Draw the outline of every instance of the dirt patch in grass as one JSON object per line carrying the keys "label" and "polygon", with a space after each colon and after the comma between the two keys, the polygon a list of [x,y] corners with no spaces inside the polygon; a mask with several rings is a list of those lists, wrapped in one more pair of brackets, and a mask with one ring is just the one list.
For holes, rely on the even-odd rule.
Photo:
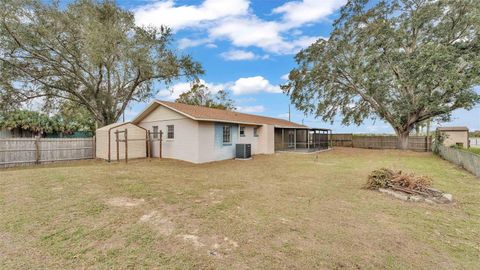
{"label": "dirt patch in grass", "polygon": [[148,224],[156,231],[163,235],[168,236],[172,234],[175,228],[175,226],[173,222],[166,216],[156,211],[152,211],[149,213],[144,215],[140,218],[139,222]]}
{"label": "dirt patch in grass", "polygon": [[204,243],[200,242],[199,237],[200,236],[188,234],[183,234],[185,235],[179,235],[183,240],[190,243],[196,248],[204,247],[205,245]]}
{"label": "dirt patch in grass", "polygon": [[143,199],[137,199],[122,197],[117,197],[109,199],[108,199],[106,203],[111,206],[118,207],[135,207],[140,205],[144,203],[146,201]]}
{"label": "dirt patch in grass", "polygon": [[[479,269],[480,263],[480,179],[429,153],[341,148],[331,151],[318,154],[279,154],[267,156],[256,156],[250,162],[228,161],[197,165],[171,160],[136,160],[128,163],[74,162],[68,164],[4,170],[0,172],[0,269],[88,268],[103,269],[158,268],[177,269]],[[371,170],[384,167],[432,176],[433,187],[452,193],[457,203],[451,206],[408,203],[362,189]]]}

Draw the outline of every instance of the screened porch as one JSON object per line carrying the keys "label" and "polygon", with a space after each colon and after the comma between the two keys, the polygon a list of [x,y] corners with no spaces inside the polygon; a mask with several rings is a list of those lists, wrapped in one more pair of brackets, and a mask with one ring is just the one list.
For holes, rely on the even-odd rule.
{"label": "screened porch", "polygon": [[309,152],[312,152],[329,149],[331,146],[331,130],[327,129],[315,128],[275,128],[275,136],[274,140],[275,144],[275,151]]}

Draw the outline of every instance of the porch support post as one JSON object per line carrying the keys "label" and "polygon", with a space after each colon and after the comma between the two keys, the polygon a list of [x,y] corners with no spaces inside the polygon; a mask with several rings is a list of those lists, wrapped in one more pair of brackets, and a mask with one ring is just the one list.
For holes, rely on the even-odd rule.
{"label": "porch support post", "polygon": [[282,128],[282,134],[281,149],[284,150],[285,148],[284,133],[284,130],[286,129]]}
{"label": "porch support post", "polygon": [[332,130],[330,130],[329,143],[328,149],[333,148],[332,145],[333,147],[332,143],[333,141],[333,134]]}
{"label": "porch support post", "polygon": [[306,132],[307,147],[308,151],[310,150],[310,143],[309,138],[310,136],[309,131],[311,131],[307,129]]}
{"label": "porch support post", "polygon": [[296,151],[297,145],[297,137],[296,139],[297,133],[297,129],[294,129],[294,148]]}

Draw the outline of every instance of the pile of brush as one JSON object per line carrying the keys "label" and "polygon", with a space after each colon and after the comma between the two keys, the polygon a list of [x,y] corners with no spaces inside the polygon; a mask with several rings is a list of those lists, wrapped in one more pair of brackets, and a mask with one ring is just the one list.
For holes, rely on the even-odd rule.
{"label": "pile of brush", "polygon": [[[423,196],[425,198],[432,198],[438,200],[441,198],[442,203],[445,197],[444,193],[431,187],[432,183],[432,179],[427,176],[418,176],[411,173],[405,173],[401,171],[396,171],[386,168],[380,168],[382,169],[374,170],[369,176],[365,188],[374,190],[385,189],[390,189],[404,193]],[[452,196],[450,195],[446,197]]]}

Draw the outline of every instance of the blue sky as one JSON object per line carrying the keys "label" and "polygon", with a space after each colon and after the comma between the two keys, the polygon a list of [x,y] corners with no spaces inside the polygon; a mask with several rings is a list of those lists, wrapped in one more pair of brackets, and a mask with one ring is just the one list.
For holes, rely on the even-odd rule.
{"label": "blue sky", "polygon": [[[163,0],[161,1],[118,1],[121,6],[134,12],[138,25],[169,25],[174,31],[174,46],[178,48],[179,53],[192,55],[195,60],[201,63],[206,73],[201,79],[212,90],[226,89],[230,92],[239,111],[274,117],[284,118],[288,116],[289,98],[280,91],[279,84],[283,83],[286,74],[295,67],[294,54],[320,38],[328,38],[332,22],[338,15],[338,10],[347,0],[305,0],[301,1],[249,0]],[[292,107],[292,121],[303,122],[308,126],[332,128],[336,132],[373,133],[393,133],[389,125],[381,121],[366,120],[362,126],[343,126],[338,118],[333,125],[297,111]],[[452,122],[441,125],[461,125],[480,130],[480,105],[470,111],[460,110],[454,112]],[[188,90],[189,82],[179,81],[168,89],[159,86],[158,99],[173,100],[182,92]],[[127,120],[132,118],[145,107],[145,103],[131,105],[125,115]]]}

